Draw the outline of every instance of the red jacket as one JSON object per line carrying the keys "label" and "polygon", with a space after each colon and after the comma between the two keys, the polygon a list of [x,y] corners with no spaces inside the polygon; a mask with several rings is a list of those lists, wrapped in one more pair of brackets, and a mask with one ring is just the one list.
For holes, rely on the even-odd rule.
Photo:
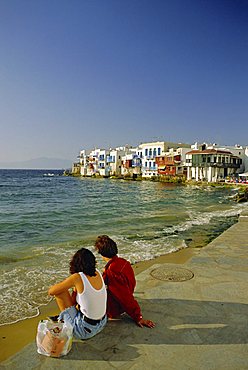
{"label": "red jacket", "polygon": [[106,265],[103,274],[104,281],[107,286],[108,299],[107,302],[107,313],[108,317],[114,318],[125,312],[137,322],[142,319],[141,311],[138,302],[134,298],[133,294],[136,283],[134,272],[130,263],[126,260],[115,255]]}

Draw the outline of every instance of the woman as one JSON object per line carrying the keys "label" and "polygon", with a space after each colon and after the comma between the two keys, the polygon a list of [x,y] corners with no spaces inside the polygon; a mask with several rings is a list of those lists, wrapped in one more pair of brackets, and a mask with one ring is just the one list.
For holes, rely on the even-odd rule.
{"label": "woman", "polygon": [[[82,248],[75,253],[70,262],[70,271],[71,275],[63,281],[53,286],[49,289],[48,294],[55,297],[60,311],[59,319],[70,323],[73,327],[73,333],[76,338],[81,339],[87,339],[92,337],[101,331],[107,323],[106,309],[107,295],[105,285],[101,274],[96,268],[96,262],[95,257],[92,252],[84,248]],[[68,290],[73,288],[72,295]]]}

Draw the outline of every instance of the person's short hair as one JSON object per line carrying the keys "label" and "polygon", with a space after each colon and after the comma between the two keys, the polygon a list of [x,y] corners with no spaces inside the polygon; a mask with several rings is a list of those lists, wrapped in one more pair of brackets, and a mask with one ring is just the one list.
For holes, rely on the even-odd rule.
{"label": "person's short hair", "polygon": [[116,243],[110,238],[106,235],[101,235],[99,236],[98,236],[95,242],[95,248],[102,256],[107,258],[111,258],[117,255],[118,251],[118,249]]}
{"label": "person's short hair", "polygon": [[85,248],[82,248],[76,252],[73,256],[70,262],[70,273],[72,274],[82,272],[87,275],[90,276],[96,276],[96,259],[93,253],[89,250]]}

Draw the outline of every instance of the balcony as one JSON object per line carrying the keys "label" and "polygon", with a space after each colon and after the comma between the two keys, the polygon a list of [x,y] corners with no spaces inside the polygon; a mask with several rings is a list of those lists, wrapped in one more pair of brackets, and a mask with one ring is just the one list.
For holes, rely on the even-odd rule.
{"label": "balcony", "polygon": [[192,163],[192,166],[195,167],[209,167],[226,168],[240,168],[240,164],[229,163],[215,162],[203,162],[199,163]]}
{"label": "balcony", "polygon": [[142,165],[142,164],[141,160],[137,158],[138,159],[134,159],[132,162],[132,167],[141,167]]}
{"label": "balcony", "polygon": [[107,156],[106,161],[108,163],[115,163],[115,157],[109,156]]}
{"label": "balcony", "polygon": [[157,171],[157,167],[155,166],[149,166],[151,167],[147,166],[142,168],[146,171]]}
{"label": "balcony", "polygon": [[148,154],[150,155],[146,155],[145,158],[148,159],[153,159],[157,156],[153,154]]}

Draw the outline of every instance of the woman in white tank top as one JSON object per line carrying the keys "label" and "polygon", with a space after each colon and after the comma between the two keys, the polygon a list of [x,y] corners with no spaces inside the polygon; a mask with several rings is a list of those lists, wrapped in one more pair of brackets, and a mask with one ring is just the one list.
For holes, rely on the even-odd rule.
{"label": "woman in white tank top", "polygon": [[[101,331],[107,323],[106,310],[107,294],[103,279],[100,272],[96,268],[96,262],[95,257],[92,252],[85,248],[82,248],[75,253],[70,262],[70,271],[71,275],[63,281],[53,286],[49,289],[48,294],[55,297],[59,308],[61,312],[58,318],[59,320],[69,322],[73,327],[74,336],[79,339],[87,339],[95,335]],[[71,287],[73,291],[71,295],[70,291]]]}

